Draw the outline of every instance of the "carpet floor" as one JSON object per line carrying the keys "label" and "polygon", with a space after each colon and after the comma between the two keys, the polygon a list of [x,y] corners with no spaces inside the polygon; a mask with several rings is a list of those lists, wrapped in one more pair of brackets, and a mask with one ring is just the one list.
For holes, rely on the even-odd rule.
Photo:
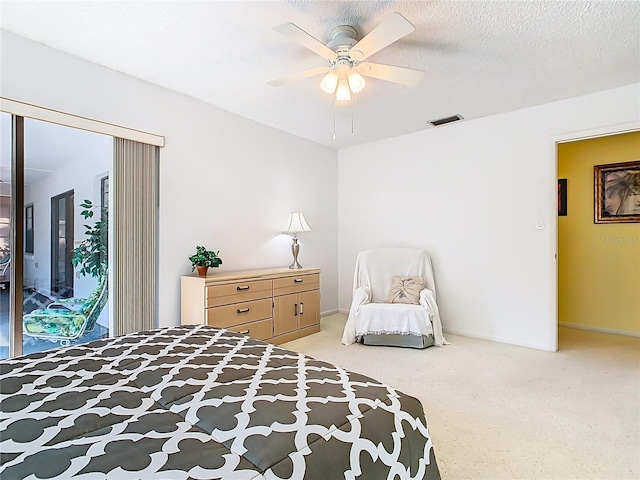
{"label": "carpet floor", "polygon": [[553,353],[453,335],[444,334],[451,345],[423,350],[355,345],[346,348],[340,342],[347,315],[337,314],[322,318],[322,332],[284,344],[285,347],[381,380],[419,399],[424,406],[442,479],[596,479],[611,480],[640,478],[640,339],[564,328],[559,329],[560,352]]}

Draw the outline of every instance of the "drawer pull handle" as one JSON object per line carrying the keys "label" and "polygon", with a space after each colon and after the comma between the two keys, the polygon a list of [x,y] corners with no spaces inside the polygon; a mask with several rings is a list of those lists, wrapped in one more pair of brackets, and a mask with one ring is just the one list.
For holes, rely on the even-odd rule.
{"label": "drawer pull handle", "polygon": [[237,287],[237,291],[249,290],[250,288],[251,287],[247,285],[245,286],[239,286]]}
{"label": "drawer pull handle", "polygon": [[298,303],[294,304],[294,316],[297,316],[298,314],[298,304],[296,304]]}
{"label": "drawer pull handle", "polygon": [[250,333],[250,329],[245,329],[247,330],[240,331],[239,333],[246,335],[248,335]]}
{"label": "drawer pull handle", "polygon": [[294,283],[302,283],[303,281],[303,279],[301,278],[296,278],[298,279],[294,279]]}
{"label": "drawer pull handle", "polygon": [[246,313],[250,311],[250,308],[246,307],[248,308],[238,309],[237,308],[237,313],[239,314]]}
{"label": "drawer pull handle", "polygon": [[303,315],[304,313],[304,303],[302,302],[300,302],[300,306],[299,311],[300,315]]}

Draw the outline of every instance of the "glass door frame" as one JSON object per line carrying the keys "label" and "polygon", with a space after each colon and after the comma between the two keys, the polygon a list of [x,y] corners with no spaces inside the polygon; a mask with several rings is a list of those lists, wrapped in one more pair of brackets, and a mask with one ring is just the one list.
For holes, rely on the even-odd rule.
{"label": "glass door frame", "polygon": [[11,157],[11,223],[10,244],[11,266],[11,277],[9,289],[10,304],[9,309],[9,358],[21,355],[23,351],[23,308],[24,292],[23,288],[24,282],[24,167],[24,117],[11,114],[11,142],[12,146]]}

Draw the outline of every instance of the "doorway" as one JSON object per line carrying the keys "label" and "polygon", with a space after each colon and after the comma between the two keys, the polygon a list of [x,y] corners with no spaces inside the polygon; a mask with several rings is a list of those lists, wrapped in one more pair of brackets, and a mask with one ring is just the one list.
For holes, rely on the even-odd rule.
{"label": "doorway", "polygon": [[55,294],[59,298],[69,298],[73,297],[73,287],[74,271],[71,259],[73,254],[74,240],[74,191],[72,190],[52,197],[51,202],[51,292]]}
{"label": "doorway", "polygon": [[[569,140],[557,144],[557,177],[559,181],[564,180],[563,185],[566,202],[558,212],[557,235],[558,260],[557,309],[558,326],[604,333],[640,337],[640,298],[637,294],[640,288],[640,223],[623,222],[595,223],[596,194],[595,189],[595,166],[626,163],[640,158],[640,131],[622,133],[613,133],[593,138]],[[562,349],[562,335],[558,345]]]}

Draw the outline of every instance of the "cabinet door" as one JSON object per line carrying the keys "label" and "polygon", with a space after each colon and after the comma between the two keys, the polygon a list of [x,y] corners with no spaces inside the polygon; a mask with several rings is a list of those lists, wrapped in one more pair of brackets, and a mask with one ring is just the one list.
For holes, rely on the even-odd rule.
{"label": "cabinet door", "polygon": [[298,307],[300,328],[302,328],[319,323],[320,319],[319,308],[319,291],[317,290],[299,293],[298,298],[299,303]]}
{"label": "cabinet door", "polygon": [[299,316],[298,313],[298,294],[291,294],[277,297],[274,297],[274,335],[278,335],[293,331],[299,328],[298,323]]}

